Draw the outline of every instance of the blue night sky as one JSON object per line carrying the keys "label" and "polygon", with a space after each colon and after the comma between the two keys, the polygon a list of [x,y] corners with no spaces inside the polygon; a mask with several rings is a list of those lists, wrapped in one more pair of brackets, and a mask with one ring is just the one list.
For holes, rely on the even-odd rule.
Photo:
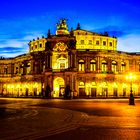
{"label": "blue night sky", "polygon": [[49,28],[51,29],[51,33],[55,35],[56,24],[60,18],[64,18],[68,19],[69,30],[72,26],[75,30],[78,22],[81,24],[81,28],[87,30],[95,32],[103,33],[105,31],[109,31],[110,35],[114,35],[118,37],[118,50],[130,52],[140,52],[140,2],[135,0],[85,0],[54,0],[50,1],[46,0],[2,0],[0,6],[0,56],[11,57],[28,52],[28,42],[39,37],[46,36]]}

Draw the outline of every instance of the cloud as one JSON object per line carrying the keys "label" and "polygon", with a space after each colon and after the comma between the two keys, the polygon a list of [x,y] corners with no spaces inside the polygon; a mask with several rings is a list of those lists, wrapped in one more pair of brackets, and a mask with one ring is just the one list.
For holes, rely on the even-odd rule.
{"label": "cloud", "polygon": [[29,49],[28,43],[30,40],[37,39],[37,37],[41,38],[43,34],[40,33],[42,32],[34,31],[31,31],[23,33],[26,35],[24,36],[18,37],[18,39],[2,39],[1,37],[0,42],[0,56],[7,57],[14,57],[18,55],[20,55],[24,53],[26,53],[30,50]]}
{"label": "cloud", "polygon": [[6,41],[0,44],[0,48],[4,48],[3,49],[7,47],[20,48],[21,48],[26,45],[26,42],[23,40],[18,40],[13,39],[9,40],[4,40]]}
{"label": "cloud", "polygon": [[119,38],[118,39],[118,50],[122,51],[131,52],[140,52],[140,34],[135,35],[137,34],[130,34]]}

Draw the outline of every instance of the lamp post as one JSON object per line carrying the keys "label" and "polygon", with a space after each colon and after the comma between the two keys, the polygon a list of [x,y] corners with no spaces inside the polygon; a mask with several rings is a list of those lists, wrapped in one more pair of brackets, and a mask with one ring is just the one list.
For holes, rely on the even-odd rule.
{"label": "lamp post", "polygon": [[129,105],[135,105],[133,91],[133,80],[137,79],[136,78],[136,76],[131,73],[127,76],[127,79],[131,80],[130,81],[130,94],[129,101]]}

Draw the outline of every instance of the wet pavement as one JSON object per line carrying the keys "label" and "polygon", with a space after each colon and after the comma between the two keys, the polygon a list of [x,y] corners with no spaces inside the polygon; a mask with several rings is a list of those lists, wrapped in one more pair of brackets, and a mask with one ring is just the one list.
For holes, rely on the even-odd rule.
{"label": "wet pavement", "polygon": [[101,140],[126,140],[124,139],[139,140],[140,138],[140,99],[135,101],[136,105],[132,106],[128,105],[128,99],[89,99],[63,100],[55,99],[57,100],[41,99],[28,99],[0,98],[0,140],[13,140],[17,139],[24,140],[31,139],[35,140],[36,139],[41,140],[45,139],[50,140],[60,139],[75,140]]}

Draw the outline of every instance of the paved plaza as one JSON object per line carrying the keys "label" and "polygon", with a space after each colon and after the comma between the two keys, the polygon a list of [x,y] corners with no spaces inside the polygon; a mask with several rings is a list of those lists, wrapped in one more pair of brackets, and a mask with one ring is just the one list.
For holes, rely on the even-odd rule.
{"label": "paved plaza", "polygon": [[140,100],[135,100],[135,106],[128,105],[128,99],[75,99],[71,100],[55,99],[29,99],[25,98],[25,99],[15,98],[17,99],[11,98],[0,98],[0,139],[3,140],[19,140],[17,139],[24,140],[53,140],[57,139],[57,140],[61,139],[74,140],[107,140],[127,140],[131,139],[132,140],[136,140],[140,139]]}

